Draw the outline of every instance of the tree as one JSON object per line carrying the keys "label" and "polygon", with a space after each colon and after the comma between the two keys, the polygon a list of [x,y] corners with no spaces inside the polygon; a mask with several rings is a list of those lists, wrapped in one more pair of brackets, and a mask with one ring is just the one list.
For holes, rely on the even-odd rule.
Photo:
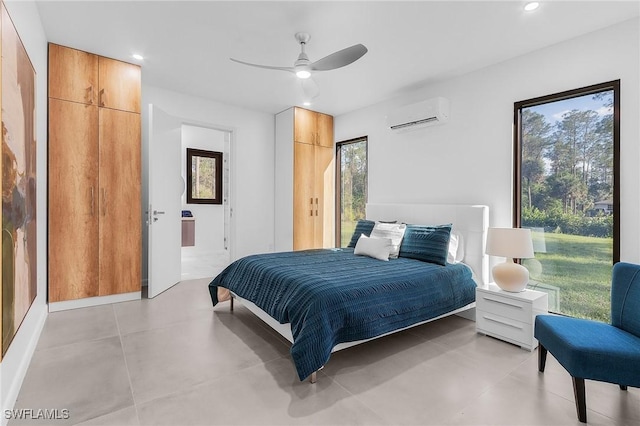
{"label": "tree", "polygon": [[362,141],[341,145],[340,149],[341,171],[341,212],[343,220],[352,221],[365,217],[366,200],[367,190],[367,150],[366,141]]}
{"label": "tree", "polygon": [[551,127],[542,114],[533,111],[529,109],[522,110],[521,121],[522,119],[522,135],[521,166],[523,201],[526,199],[529,208],[533,207],[533,193],[532,189],[535,184],[543,183],[545,175],[544,152],[550,145],[548,137],[551,130]]}

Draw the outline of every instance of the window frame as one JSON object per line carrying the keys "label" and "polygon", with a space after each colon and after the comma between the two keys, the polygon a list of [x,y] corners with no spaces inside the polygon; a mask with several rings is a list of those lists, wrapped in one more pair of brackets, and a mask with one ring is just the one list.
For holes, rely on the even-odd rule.
{"label": "window frame", "polygon": [[[186,194],[187,204],[215,204],[219,205],[223,203],[222,184],[223,160],[223,152],[212,151],[190,148],[186,148],[186,154],[187,158],[186,163]],[[192,183],[193,175],[192,171],[193,159],[195,157],[215,158],[215,165],[216,165],[214,173],[215,183],[214,192],[215,190],[215,196],[211,198],[194,198],[192,194]]]}
{"label": "window frame", "polygon": [[613,247],[612,260],[613,264],[620,262],[620,79],[611,81],[521,101],[514,103],[513,138],[513,163],[514,167],[513,176],[513,227],[521,228],[521,193],[522,189],[521,184],[522,159],[521,150],[521,109],[526,108],[607,91],[613,91],[613,184],[613,209],[615,213],[613,219]]}
{"label": "window frame", "polygon": [[338,142],[335,145],[335,160],[336,167],[335,178],[335,231],[335,247],[341,247],[341,241],[341,185],[342,181],[341,166],[341,147],[347,145],[362,142],[366,142],[365,157],[367,166],[366,191],[366,202],[368,202],[368,191],[369,187],[368,183],[369,173],[369,159],[368,154],[369,148],[367,135],[358,137]]}

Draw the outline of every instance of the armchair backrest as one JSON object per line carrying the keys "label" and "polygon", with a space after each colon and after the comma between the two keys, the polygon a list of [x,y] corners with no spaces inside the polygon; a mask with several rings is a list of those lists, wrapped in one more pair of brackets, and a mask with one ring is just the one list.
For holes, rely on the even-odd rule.
{"label": "armchair backrest", "polygon": [[614,265],[612,275],[611,306],[611,324],[616,327],[640,337],[640,265],[620,262]]}

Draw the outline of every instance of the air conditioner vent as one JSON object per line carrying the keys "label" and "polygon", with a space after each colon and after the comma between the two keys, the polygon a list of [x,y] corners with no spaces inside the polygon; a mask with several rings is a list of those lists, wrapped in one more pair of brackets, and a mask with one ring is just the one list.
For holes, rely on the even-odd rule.
{"label": "air conditioner vent", "polygon": [[391,130],[398,131],[405,131],[417,129],[432,125],[445,123],[448,119],[449,115],[449,101],[442,97],[435,98],[401,107],[390,113],[386,116],[387,125]]}

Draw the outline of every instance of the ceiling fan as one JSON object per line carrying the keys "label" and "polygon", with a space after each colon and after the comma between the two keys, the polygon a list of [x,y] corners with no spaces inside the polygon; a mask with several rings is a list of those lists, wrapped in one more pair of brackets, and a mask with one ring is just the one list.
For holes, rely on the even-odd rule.
{"label": "ceiling fan", "polygon": [[314,62],[310,61],[305,51],[305,45],[311,39],[309,34],[300,32],[294,35],[301,47],[301,51],[297,59],[291,67],[286,67],[263,65],[246,62],[231,58],[230,59],[235,62],[246,65],[260,68],[285,71],[295,73],[298,78],[302,80],[301,84],[306,96],[313,99],[318,93],[317,85],[312,81],[305,82],[311,77],[311,73],[317,71],[327,71],[343,67],[352,63],[361,58],[368,50],[364,45],[358,44],[342,49]]}

